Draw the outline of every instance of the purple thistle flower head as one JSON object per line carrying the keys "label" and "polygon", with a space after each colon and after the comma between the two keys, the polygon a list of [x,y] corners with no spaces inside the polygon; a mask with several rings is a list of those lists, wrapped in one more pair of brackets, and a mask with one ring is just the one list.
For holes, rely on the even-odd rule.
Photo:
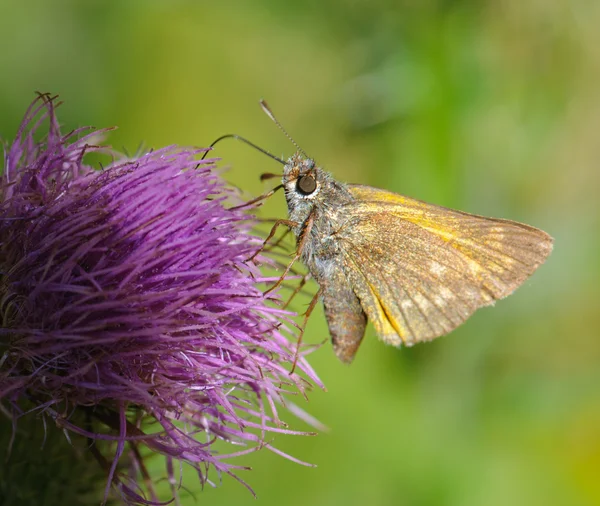
{"label": "purple thistle flower head", "polygon": [[[292,433],[281,424],[276,410],[286,393],[304,393],[310,382],[321,384],[303,357],[297,362],[299,374],[287,372],[294,357],[293,345],[283,334],[288,315],[268,304],[257,285],[264,280],[253,264],[245,262],[263,242],[252,234],[253,218],[239,210],[227,209],[226,202],[236,198],[213,169],[214,160],[198,161],[199,150],[166,148],[132,159],[122,159],[97,172],[83,163],[84,154],[101,149],[93,145],[99,134],[81,129],[64,135],[60,132],[53,99],[43,94],[29,109],[13,144],[6,149],[0,196],[0,407],[12,415],[14,424],[31,410],[50,418],[65,431],[92,439],[94,455],[105,465],[108,477],[107,491],[114,485],[127,502],[150,504],[159,501],[151,485],[141,486],[122,472],[119,461],[150,483],[142,454],[163,454],[174,497],[177,493],[177,466],[184,462],[194,467],[204,483],[209,469],[231,474],[236,467],[227,459],[262,446],[276,451],[264,438],[266,432]],[[216,438],[247,446],[228,455],[217,454],[213,445]],[[44,139],[34,140],[45,121],[50,125]]]}

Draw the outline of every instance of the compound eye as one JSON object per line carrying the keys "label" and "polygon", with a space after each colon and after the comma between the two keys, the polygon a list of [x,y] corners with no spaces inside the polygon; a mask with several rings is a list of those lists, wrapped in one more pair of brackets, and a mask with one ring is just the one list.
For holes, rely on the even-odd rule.
{"label": "compound eye", "polygon": [[297,190],[304,195],[309,195],[313,193],[316,189],[317,185],[316,181],[314,177],[307,175],[305,175],[298,178],[297,185]]}

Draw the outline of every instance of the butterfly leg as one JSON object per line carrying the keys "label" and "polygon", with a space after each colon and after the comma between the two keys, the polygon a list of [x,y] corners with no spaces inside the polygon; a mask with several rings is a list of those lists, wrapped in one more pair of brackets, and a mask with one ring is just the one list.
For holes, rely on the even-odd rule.
{"label": "butterfly leg", "polygon": [[294,298],[302,289],[310,278],[311,274],[310,273],[306,273],[301,279],[300,281],[288,299],[282,307],[282,309],[283,309],[287,308]]}
{"label": "butterfly leg", "polygon": [[[298,225],[298,223],[294,221],[282,219],[278,219],[280,220],[276,220],[270,232],[260,248],[248,259],[249,262],[254,260],[265,248],[269,241],[273,238],[276,233],[279,226],[284,225],[288,227],[294,227]],[[289,270],[285,273],[289,272]]]}
{"label": "butterfly leg", "polygon": [[264,250],[266,251],[271,251],[278,247],[283,241],[291,231],[291,228],[288,228],[275,243],[274,243],[267,249]]}
{"label": "butterfly leg", "polygon": [[[266,295],[281,285],[281,284],[293,266],[296,261],[300,259],[303,250],[309,238],[314,220],[314,216],[312,213],[306,220],[302,231],[300,234],[295,255],[287,266],[283,273],[273,286],[264,292],[264,295]],[[272,232],[269,236],[267,240],[271,238],[274,234],[275,227],[279,224],[286,224],[291,227],[295,227],[299,223],[288,220],[278,220],[273,228]]]}
{"label": "butterfly leg", "polygon": [[231,207],[230,210],[236,210],[251,206],[256,203],[266,199],[272,196],[276,192],[284,187],[284,185],[280,184],[268,192],[261,195],[251,200],[237,206]]}
{"label": "butterfly leg", "polygon": [[292,367],[289,374],[293,374],[299,357],[300,346],[301,346],[305,329],[309,318],[323,292],[323,288],[320,288],[314,296],[304,314],[303,322],[300,328],[300,333],[297,342],[296,349],[293,362]]}

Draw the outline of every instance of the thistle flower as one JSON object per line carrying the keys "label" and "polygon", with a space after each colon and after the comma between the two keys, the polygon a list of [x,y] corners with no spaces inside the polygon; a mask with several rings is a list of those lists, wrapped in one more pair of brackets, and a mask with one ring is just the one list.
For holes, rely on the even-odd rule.
{"label": "thistle flower", "polygon": [[[99,172],[84,164],[84,155],[101,149],[93,144],[99,133],[82,129],[63,135],[59,130],[53,98],[43,94],[30,107],[12,145],[6,149],[0,197],[0,408],[11,416],[15,428],[20,418],[31,412],[53,421],[67,434],[83,436],[94,443],[90,449],[105,466],[108,479],[104,499],[113,485],[127,503],[153,504],[158,501],[143,455],[162,454],[173,496],[177,497],[180,464],[194,466],[202,483],[209,483],[208,469],[233,475],[239,467],[229,462],[232,457],[264,447],[280,453],[266,441],[266,433],[292,433],[279,420],[277,407],[287,393],[305,393],[310,381],[321,384],[303,357],[297,363],[302,375],[289,373],[294,347],[283,334],[288,315],[265,300],[258,285],[264,279],[254,265],[246,261],[262,243],[251,231],[254,221],[246,212],[227,208],[227,202],[236,198],[214,170],[214,160],[199,161],[197,155],[203,151],[168,147],[133,159],[120,159]],[[218,439],[246,446],[229,454],[217,454],[213,442]],[[50,125],[42,141],[35,140],[44,121]],[[129,475],[124,472],[122,463],[128,463]]]}

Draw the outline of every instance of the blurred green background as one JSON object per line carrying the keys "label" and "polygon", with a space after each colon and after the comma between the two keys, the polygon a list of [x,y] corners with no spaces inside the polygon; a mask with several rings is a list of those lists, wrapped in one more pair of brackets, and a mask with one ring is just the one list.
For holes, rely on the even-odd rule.
{"label": "blurred green background", "polygon": [[[305,468],[263,450],[238,461],[255,469],[241,474],[258,494],[258,502],[241,486],[226,476],[221,487],[200,492],[192,475],[185,482],[200,504],[321,505],[600,505],[600,202],[600,91],[600,3],[581,0],[528,1],[426,0],[222,1],[21,2],[3,0],[0,17],[0,137],[11,139],[35,90],[59,93],[65,103],[58,112],[65,129],[86,125],[120,127],[109,136],[113,147],[135,151],[140,142],[157,147],[173,143],[205,146],[224,133],[239,133],[278,155],[288,156],[294,148],[260,110],[257,100],[263,96],[302,147],[341,180],[364,183],[469,212],[518,220],[540,227],[556,238],[555,250],[547,263],[512,297],[478,313],[449,337],[409,349],[396,350],[378,342],[371,327],[353,366],[339,364],[328,344],[312,355],[311,362],[328,388],[297,402],[331,429],[315,437],[278,437],[276,446],[319,467]],[[273,161],[232,140],[219,144],[217,153],[230,168],[225,177],[254,196],[270,187],[258,180],[260,172],[281,170]],[[328,337],[320,307],[309,323],[305,340],[317,344]],[[265,207],[266,216],[285,217],[283,195],[276,195]],[[308,428],[288,415],[293,428]],[[196,503],[183,491],[184,505]],[[310,298],[297,299],[300,311]]]}

